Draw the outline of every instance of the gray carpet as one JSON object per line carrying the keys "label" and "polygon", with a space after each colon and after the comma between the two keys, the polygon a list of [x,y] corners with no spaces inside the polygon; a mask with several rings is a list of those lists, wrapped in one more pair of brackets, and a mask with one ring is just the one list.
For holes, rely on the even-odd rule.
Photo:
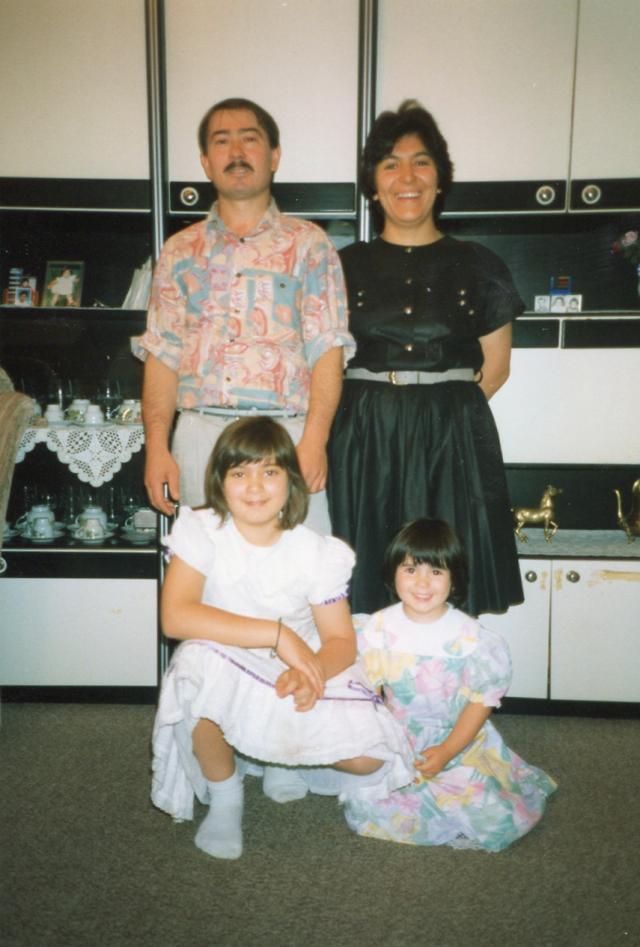
{"label": "gray carpet", "polygon": [[194,824],[174,824],[149,803],[149,738],[154,708],[142,705],[4,704],[0,732],[0,823],[1,865],[0,944],[5,947],[205,947],[212,945],[283,947],[414,947],[482,947],[490,945],[569,947],[640,946],[640,721],[499,715],[494,719],[511,746],[529,761],[547,769],[561,784],[541,825],[505,853],[493,855],[440,848],[420,849],[358,838],[348,832],[335,799],[312,797],[282,807],[263,797],[259,781],[249,778],[245,822],[245,855],[236,863],[212,860],[193,846]]}

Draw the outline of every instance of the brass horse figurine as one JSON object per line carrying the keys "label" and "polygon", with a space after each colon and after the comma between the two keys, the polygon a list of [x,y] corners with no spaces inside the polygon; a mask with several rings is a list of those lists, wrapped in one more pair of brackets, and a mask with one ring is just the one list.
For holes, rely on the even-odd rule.
{"label": "brass horse figurine", "polygon": [[554,520],[554,505],[553,498],[562,493],[562,489],[548,484],[544,491],[538,508],[518,508],[512,509],[515,522],[515,534],[522,542],[526,542],[529,538],[522,533],[522,527],[526,525],[536,525],[542,523],[544,528],[544,537],[546,542],[550,542],[558,529],[558,525]]}

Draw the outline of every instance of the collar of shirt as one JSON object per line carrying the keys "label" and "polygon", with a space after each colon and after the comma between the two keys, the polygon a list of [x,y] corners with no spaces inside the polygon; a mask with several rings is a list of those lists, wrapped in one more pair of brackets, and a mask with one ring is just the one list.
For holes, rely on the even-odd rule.
{"label": "collar of shirt", "polygon": [[[268,229],[274,226],[280,216],[280,213],[273,196],[263,216],[255,228],[244,236],[244,239],[254,237]],[[218,201],[215,201],[210,209],[207,220],[207,226],[210,231],[214,230],[233,234],[220,217],[218,211]]]}

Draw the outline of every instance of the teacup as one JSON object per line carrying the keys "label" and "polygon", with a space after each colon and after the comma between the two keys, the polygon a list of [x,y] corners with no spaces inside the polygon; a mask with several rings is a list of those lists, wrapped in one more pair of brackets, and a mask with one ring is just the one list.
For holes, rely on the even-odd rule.
{"label": "teacup", "polygon": [[107,534],[107,530],[100,518],[87,518],[83,523],[74,530],[74,534],[75,538],[90,540],[97,540],[105,538]]}
{"label": "teacup", "polygon": [[150,530],[155,530],[157,523],[157,515],[155,511],[149,508],[144,507],[137,510],[127,518],[124,525],[126,529],[139,531]]}
{"label": "teacup", "polygon": [[84,422],[87,424],[101,424],[104,420],[104,415],[99,405],[93,404],[89,404],[86,409],[84,416]]}
{"label": "teacup", "polygon": [[53,538],[55,531],[55,524],[48,516],[42,516],[32,519],[24,533],[28,538],[35,539],[48,539]]}
{"label": "teacup", "polygon": [[56,423],[62,423],[64,420],[64,414],[60,405],[56,403],[52,403],[47,405],[45,412],[45,417],[49,423],[55,424]]}
{"label": "teacup", "polygon": [[107,513],[99,506],[93,505],[89,505],[75,518],[74,527],[77,530],[84,530],[88,529],[93,530],[96,525],[99,526],[102,531],[100,535],[104,535],[107,531],[108,525]]}
{"label": "teacup", "polygon": [[114,415],[116,422],[123,424],[137,424],[141,422],[141,404],[139,400],[133,399],[125,399],[120,405]]}
{"label": "teacup", "polygon": [[33,535],[33,529],[36,522],[40,524],[38,528],[41,532],[44,528],[41,524],[48,521],[51,525],[51,535],[53,535],[55,519],[55,512],[46,504],[34,504],[30,510],[19,517],[15,524],[17,529]]}
{"label": "teacup", "polygon": [[79,422],[84,420],[85,413],[90,404],[89,399],[74,399],[65,412],[65,417],[67,420]]}

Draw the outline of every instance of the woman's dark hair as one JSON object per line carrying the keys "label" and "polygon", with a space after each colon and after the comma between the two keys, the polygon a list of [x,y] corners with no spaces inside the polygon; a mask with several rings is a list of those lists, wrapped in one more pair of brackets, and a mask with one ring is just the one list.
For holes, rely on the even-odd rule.
{"label": "woman's dark hair", "polygon": [[272,151],[278,147],[280,138],[278,125],[270,114],[264,109],[253,101],[243,98],[228,98],[215,104],[205,113],[198,127],[198,142],[201,154],[205,155],[207,151],[209,126],[210,119],[217,111],[233,111],[244,110],[253,112],[258,125],[266,134]]}
{"label": "woman's dark hair", "polygon": [[213,509],[224,520],[230,515],[224,494],[224,480],[229,470],[242,465],[267,460],[286,471],[288,478],[288,496],[282,512],[281,525],[283,529],[290,529],[303,522],[307,514],[309,499],[308,491],[298,463],[295,447],[289,434],[284,428],[269,417],[258,416],[240,419],[228,425],[218,439],[209,459],[205,475],[205,505]]}
{"label": "woman's dark hair", "polygon": [[468,586],[468,567],[466,554],[456,533],[444,520],[421,518],[405,525],[396,535],[386,550],[383,568],[384,581],[396,600],[395,577],[398,567],[409,558],[414,564],[426,563],[433,567],[449,570],[451,576],[451,591],[448,599],[455,607],[464,607],[467,598]]}
{"label": "woman's dark hair", "polygon": [[406,135],[417,134],[437,167],[439,192],[434,205],[433,214],[436,221],[443,208],[446,195],[450,192],[453,179],[453,164],[449,156],[448,145],[432,115],[414,100],[405,100],[399,107],[397,112],[385,111],[377,117],[368,136],[362,155],[360,167],[360,181],[363,192],[370,202],[377,231],[381,231],[384,219],[379,203],[373,199],[376,192],[375,173],[378,164],[391,154],[397,141]]}

